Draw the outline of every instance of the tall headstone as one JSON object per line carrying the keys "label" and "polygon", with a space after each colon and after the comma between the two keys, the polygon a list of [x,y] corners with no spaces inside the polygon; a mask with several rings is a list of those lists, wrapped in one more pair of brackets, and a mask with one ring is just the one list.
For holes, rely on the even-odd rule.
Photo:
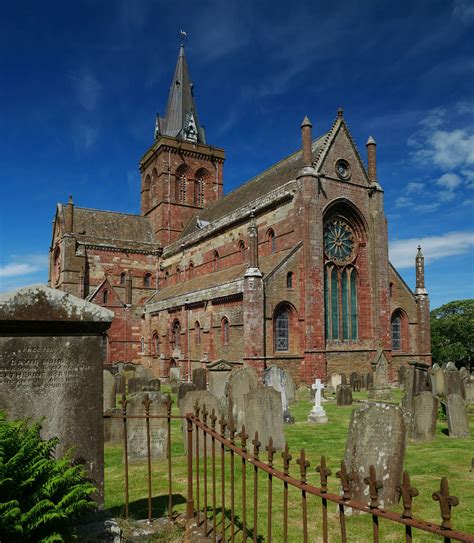
{"label": "tall headstone", "polygon": [[122,417],[118,418],[118,416],[122,414],[122,408],[116,408],[114,409],[110,409],[104,412],[104,442],[112,444],[123,444],[124,440],[123,436],[124,426]]}
{"label": "tall headstone", "polygon": [[436,427],[439,400],[430,391],[424,391],[414,397],[412,417],[412,423],[410,429],[410,438],[416,441],[426,441],[434,438]]}
{"label": "tall headstone", "polygon": [[206,390],[207,388],[207,370],[204,368],[197,368],[192,371],[192,381],[194,384],[196,388],[196,390]]}
{"label": "tall headstone", "polygon": [[129,395],[137,393],[141,391],[142,386],[141,379],[137,377],[133,377],[128,380],[128,393]]}
{"label": "tall headstone", "polygon": [[209,391],[223,402],[225,401],[225,391],[227,380],[234,365],[224,360],[219,360],[212,363],[207,366],[208,376]]}
{"label": "tall headstone", "polygon": [[[128,454],[130,462],[147,459],[147,439],[146,418],[129,418],[127,421],[127,438]],[[127,415],[136,416],[145,416],[145,411],[144,400],[147,395],[150,401],[149,415],[167,415],[166,400],[166,396],[158,392],[149,392],[141,392],[131,395],[128,400],[127,407]],[[167,419],[150,418],[150,432],[151,458],[153,459],[166,457],[167,449]]]}
{"label": "tall headstone", "polygon": [[431,391],[431,383],[428,371],[430,367],[429,365],[423,362],[417,361],[410,361],[408,364],[414,369],[413,382],[413,388],[412,392],[413,396],[420,393],[424,391]]}
{"label": "tall headstone", "polygon": [[173,393],[177,393],[180,381],[180,368],[178,367],[171,367],[169,371],[170,386]]}
{"label": "tall headstone", "polygon": [[178,387],[178,391],[177,393],[178,397],[178,401],[182,399],[190,392],[196,391],[196,387],[194,383],[190,383],[184,382],[186,383],[180,383]]}
{"label": "tall headstone", "polygon": [[465,396],[464,384],[458,371],[455,365],[449,362],[445,371],[445,392],[446,396],[452,394],[456,394],[464,398]]}
{"label": "tall headstone", "polygon": [[[206,425],[211,426],[210,416],[213,408],[217,418],[216,427],[216,431],[221,431],[218,422],[223,413],[222,402],[213,394],[206,390],[189,391],[178,403],[180,414],[183,416],[189,413],[194,414],[194,408],[197,401],[201,411],[200,418],[202,421],[202,411],[205,406],[209,414]],[[185,451],[187,451],[187,428],[186,419],[183,422],[183,440]],[[199,439],[199,449],[201,455],[204,449],[204,441],[202,432],[200,432]],[[195,452],[195,430],[193,425],[192,439],[193,447],[193,455]],[[210,450],[210,445],[211,441],[209,437],[207,439],[207,453],[209,456]]]}
{"label": "tall headstone", "polygon": [[321,404],[322,397],[322,393],[324,386],[320,379],[316,379],[314,385],[313,383],[312,388],[315,392],[314,401],[314,405],[308,417],[308,422],[316,424],[324,424],[328,422],[327,416],[325,411]]}
{"label": "tall headstone", "polygon": [[369,465],[375,465],[377,479],[383,482],[383,487],[379,492],[381,508],[397,503],[398,498],[396,487],[400,483],[402,475],[406,441],[406,428],[401,408],[397,406],[376,404],[365,406],[358,410],[354,410],[351,417],[344,460],[349,472],[353,472],[355,476],[352,487],[354,500],[369,502],[369,490],[363,479],[369,476]]}
{"label": "tall headstone", "polygon": [[295,391],[294,382],[288,372],[283,369],[276,366],[270,366],[263,372],[263,381],[266,386],[270,386],[277,391],[281,393],[283,416],[283,421],[288,424],[294,423],[294,418],[291,414],[289,408],[290,398],[295,399]]}
{"label": "tall headstone", "polygon": [[435,364],[430,368],[429,373],[431,382],[432,392],[435,396],[444,396],[445,392],[445,387],[444,372],[438,364]]}
{"label": "tall headstone", "polygon": [[350,385],[341,384],[337,386],[336,393],[336,398],[337,406],[347,406],[352,405],[352,389]]}
{"label": "tall headstone", "polygon": [[5,411],[9,419],[26,418],[35,420],[43,419],[42,437],[46,439],[55,436],[60,438],[56,453],[62,456],[68,449],[74,448],[74,457],[84,458],[87,471],[99,490],[98,502],[103,502],[103,388],[104,332],[110,327],[113,317],[112,312],[61,291],[41,285],[35,285],[0,295],[0,409]]}
{"label": "tall headstone", "polygon": [[116,400],[116,383],[115,378],[109,371],[105,370],[103,372],[103,411],[115,408]]}
{"label": "tall headstone", "polygon": [[369,399],[384,400],[388,400],[392,399],[392,394],[389,386],[388,363],[387,359],[384,353],[383,349],[379,349],[372,364],[374,370],[373,377],[373,384],[369,391],[368,395]]}
{"label": "tall headstone", "polygon": [[232,419],[238,431],[245,424],[247,428],[247,421],[245,407],[244,396],[257,388],[259,379],[256,371],[252,366],[248,366],[237,369],[231,372],[228,379],[226,387],[226,393],[228,414],[227,416],[228,420]]}
{"label": "tall headstone", "polygon": [[464,384],[465,389],[466,403],[470,404],[474,404],[474,381],[471,381]]}
{"label": "tall headstone", "polygon": [[446,401],[446,406],[449,437],[467,438],[470,437],[470,432],[467,411],[466,404],[463,398],[457,394],[448,394]]}
{"label": "tall headstone", "polygon": [[246,421],[245,426],[251,443],[256,431],[258,432],[259,440],[262,444],[263,450],[268,443],[270,437],[273,437],[273,444],[276,449],[284,449],[285,443],[283,424],[283,416],[281,400],[281,394],[270,387],[259,387],[252,390],[244,396],[245,414]]}

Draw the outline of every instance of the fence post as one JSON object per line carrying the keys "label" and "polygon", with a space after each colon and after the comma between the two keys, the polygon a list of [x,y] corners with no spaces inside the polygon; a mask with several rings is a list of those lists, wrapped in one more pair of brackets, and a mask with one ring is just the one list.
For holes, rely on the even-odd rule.
{"label": "fence post", "polygon": [[192,477],[193,475],[193,463],[192,459],[193,455],[192,440],[192,432],[193,428],[191,416],[193,416],[190,413],[186,414],[187,428],[187,448],[188,468],[187,503],[187,512],[186,517],[189,525],[193,519],[194,515],[193,483]]}

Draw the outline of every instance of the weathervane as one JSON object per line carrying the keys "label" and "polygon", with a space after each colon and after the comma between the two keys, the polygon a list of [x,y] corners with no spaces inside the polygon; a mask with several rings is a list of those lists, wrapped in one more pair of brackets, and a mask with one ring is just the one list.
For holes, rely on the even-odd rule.
{"label": "weathervane", "polygon": [[186,38],[187,34],[184,30],[181,29],[179,35],[180,40],[181,44],[181,46],[183,46]]}

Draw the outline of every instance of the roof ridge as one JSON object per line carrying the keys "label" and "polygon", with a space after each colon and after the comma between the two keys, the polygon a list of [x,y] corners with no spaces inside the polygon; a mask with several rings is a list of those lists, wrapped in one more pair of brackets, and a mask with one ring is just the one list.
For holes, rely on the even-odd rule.
{"label": "roof ridge", "polygon": [[[91,208],[78,206],[75,206],[75,210],[79,209],[88,211],[92,211],[96,212],[113,214],[120,215],[124,215],[147,219],[149,218],[140,214],[123,212],[117,211],[104,210],[95,208]],[[63,205],[65,204],[60,204]]]}

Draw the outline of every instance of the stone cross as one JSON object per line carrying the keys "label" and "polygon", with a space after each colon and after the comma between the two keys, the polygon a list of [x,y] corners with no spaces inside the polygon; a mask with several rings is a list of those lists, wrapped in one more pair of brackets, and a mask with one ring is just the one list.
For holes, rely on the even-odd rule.
{"label": "stone cross", "polygon": [[312,389],[315,390],[315,403],[308,417],[308,422],[317,423],[322,424],[328,421],[325,410],[321,405],[321,393],[324,388],[324,384],[322,384],[320,379],[316,379],[314,384],[312,385]]}

